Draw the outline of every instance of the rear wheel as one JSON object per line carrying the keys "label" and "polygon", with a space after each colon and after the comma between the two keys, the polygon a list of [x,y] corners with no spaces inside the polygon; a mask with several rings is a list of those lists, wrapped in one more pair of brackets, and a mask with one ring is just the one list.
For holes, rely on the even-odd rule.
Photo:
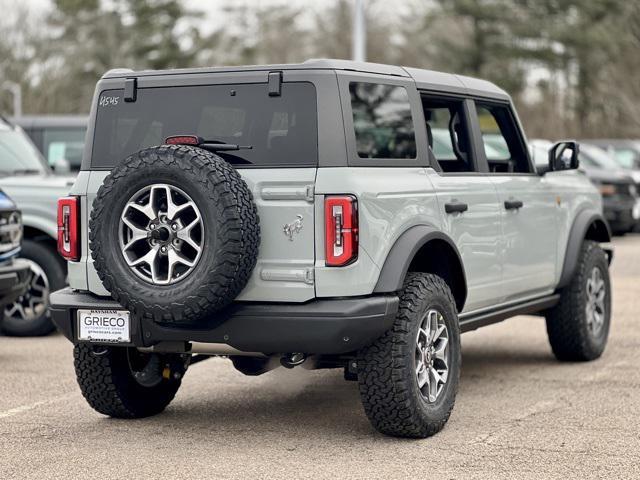
{"label": "rear wheel", "polygon": [[32,240],[24,240],[20,256],[30,262],[32,277],[28,291],[13,302],[5,307],[4,318],[2,324],[2,330],[6,335],[21,336],[36,336],[49,334],[55,328],[50,318],[49,305],[49,296],[51,292],[64,287],[66,283],[66,271],[62,260],[50,245]]}
{"label": "rear wheel", "polygon": [[361,397],[367,416],[376,429],[385,434],[403,437],[424,438],[439,432],[445,425],[453,408],[458,387],[461,362],[460,337],[455,302],[448,286],[440,277],[431,274],[409,273],[401,294],[399,309],[394,326],[374,343],[358,352],[357,375]]}
{"label": "rear wheel", "polygon": [[83,395],[91,407],[98,412],[112,417],[123,418],[141,418],[157,414],[163,411],[172,400],[181,384],[181,380],[187,368],[189,357],[177,354],[143,353],[134,348],[94,346],[89,344],[79,344],[74,347],[74,363],[78,382]]}
{"label": "rear wheel", "polygon": [[606,346],[610,326],[611,306],[611,288],[606,255],[597,243],[592,241],[584,241],[576,270],[569,284],[562,290],[560,302],[546,314],[547,333],[554,354],[560,361],[589,361],[600,357]]}

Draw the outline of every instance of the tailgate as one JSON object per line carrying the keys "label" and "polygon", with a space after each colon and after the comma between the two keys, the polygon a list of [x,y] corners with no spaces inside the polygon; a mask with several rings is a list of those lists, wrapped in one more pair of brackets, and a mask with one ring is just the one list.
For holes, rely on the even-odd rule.
{"label": "tailgate", "polygon": [[257,265],[247,286],[237,299],[241,300],[302,302],[315,297],[314,278],[315,244],[313,190],[317,168],[279,168],[277,169],[243,169],[239,170],[243,178],[252,190],[260,218],[261,240]]}

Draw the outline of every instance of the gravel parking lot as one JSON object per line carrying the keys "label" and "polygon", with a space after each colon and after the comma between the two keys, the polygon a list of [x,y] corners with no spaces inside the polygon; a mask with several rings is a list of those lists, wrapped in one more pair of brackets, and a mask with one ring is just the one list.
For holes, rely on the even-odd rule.
{"label": "gravel parking lot", "polygon": [[520,317],[463,336],[463,374],[454,414],[443,432],[428,440],[403,440],[388,438],[374,432],[362,411],[355,382],[343,382],[341,371],[277,370],[258,378],[246,377],[235,371],[226,359],[212,359],[192,366],[175,401],[163,415],[144,420],[124,421],[105,418],[94,412],[84,401],[74,379],[71,345],[60,335],[27,339],[0,337],[0,478],[257,478],[412,478],[640,478],[640,329],[637,312],[640,308],[640,235],[615,240],[613,325],[608,349],[599,361],[582,364],[559,364],[554,360],[547,342],[544,321],[534,317]]}

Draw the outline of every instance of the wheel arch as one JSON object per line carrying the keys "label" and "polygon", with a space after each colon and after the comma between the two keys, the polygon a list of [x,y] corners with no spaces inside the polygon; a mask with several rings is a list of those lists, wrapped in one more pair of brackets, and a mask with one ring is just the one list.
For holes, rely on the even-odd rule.
{"label": "wheel arch", "polygon": [[[560,277],[557,288],[562,288],[568,284],[572,277],[577,266],[581,247],[585,239],[603,243],[611,242],[611,233],[609,225],[600,213],[592,210],[582,210],[576,217],[570,231],[565,252],[562,271]],[[606,250],[609,263],[611,262],[613,254],[611,249]]]}
{"label": "wheel arch", "polygon": [[441,277],[450,287],[455,300],[458,312],[462,312],[467,296],[467,286],[466,277],[461,256],[454,242],[444,233],[430,226],[424,225],[418,225],[408,229],[397,239],[386,258],[376,285],[374,289],[374,293],[383,293],[394,292],[402,289],[404,280],[408,272],[417,272],[432,273]]}
{"label": "wheel arch", "polygon": [[32,240],[38,242],[42,242],[54,246],[56,245],[56,240],[48,233],[40,228],[29,225],[24,225],[23,230],[23,238]]}

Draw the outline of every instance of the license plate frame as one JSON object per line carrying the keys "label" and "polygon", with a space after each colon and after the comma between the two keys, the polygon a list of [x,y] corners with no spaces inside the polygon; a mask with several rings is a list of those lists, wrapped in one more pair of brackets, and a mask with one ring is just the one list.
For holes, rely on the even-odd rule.
{"label": "license plate frame", "polygon": [[126,310],[90,309],[79,309],[76,316],[77,324],[77,334],[76,336],[78,341],[104,343],[127,344],[131,342],[131,323],[130,312]]}

